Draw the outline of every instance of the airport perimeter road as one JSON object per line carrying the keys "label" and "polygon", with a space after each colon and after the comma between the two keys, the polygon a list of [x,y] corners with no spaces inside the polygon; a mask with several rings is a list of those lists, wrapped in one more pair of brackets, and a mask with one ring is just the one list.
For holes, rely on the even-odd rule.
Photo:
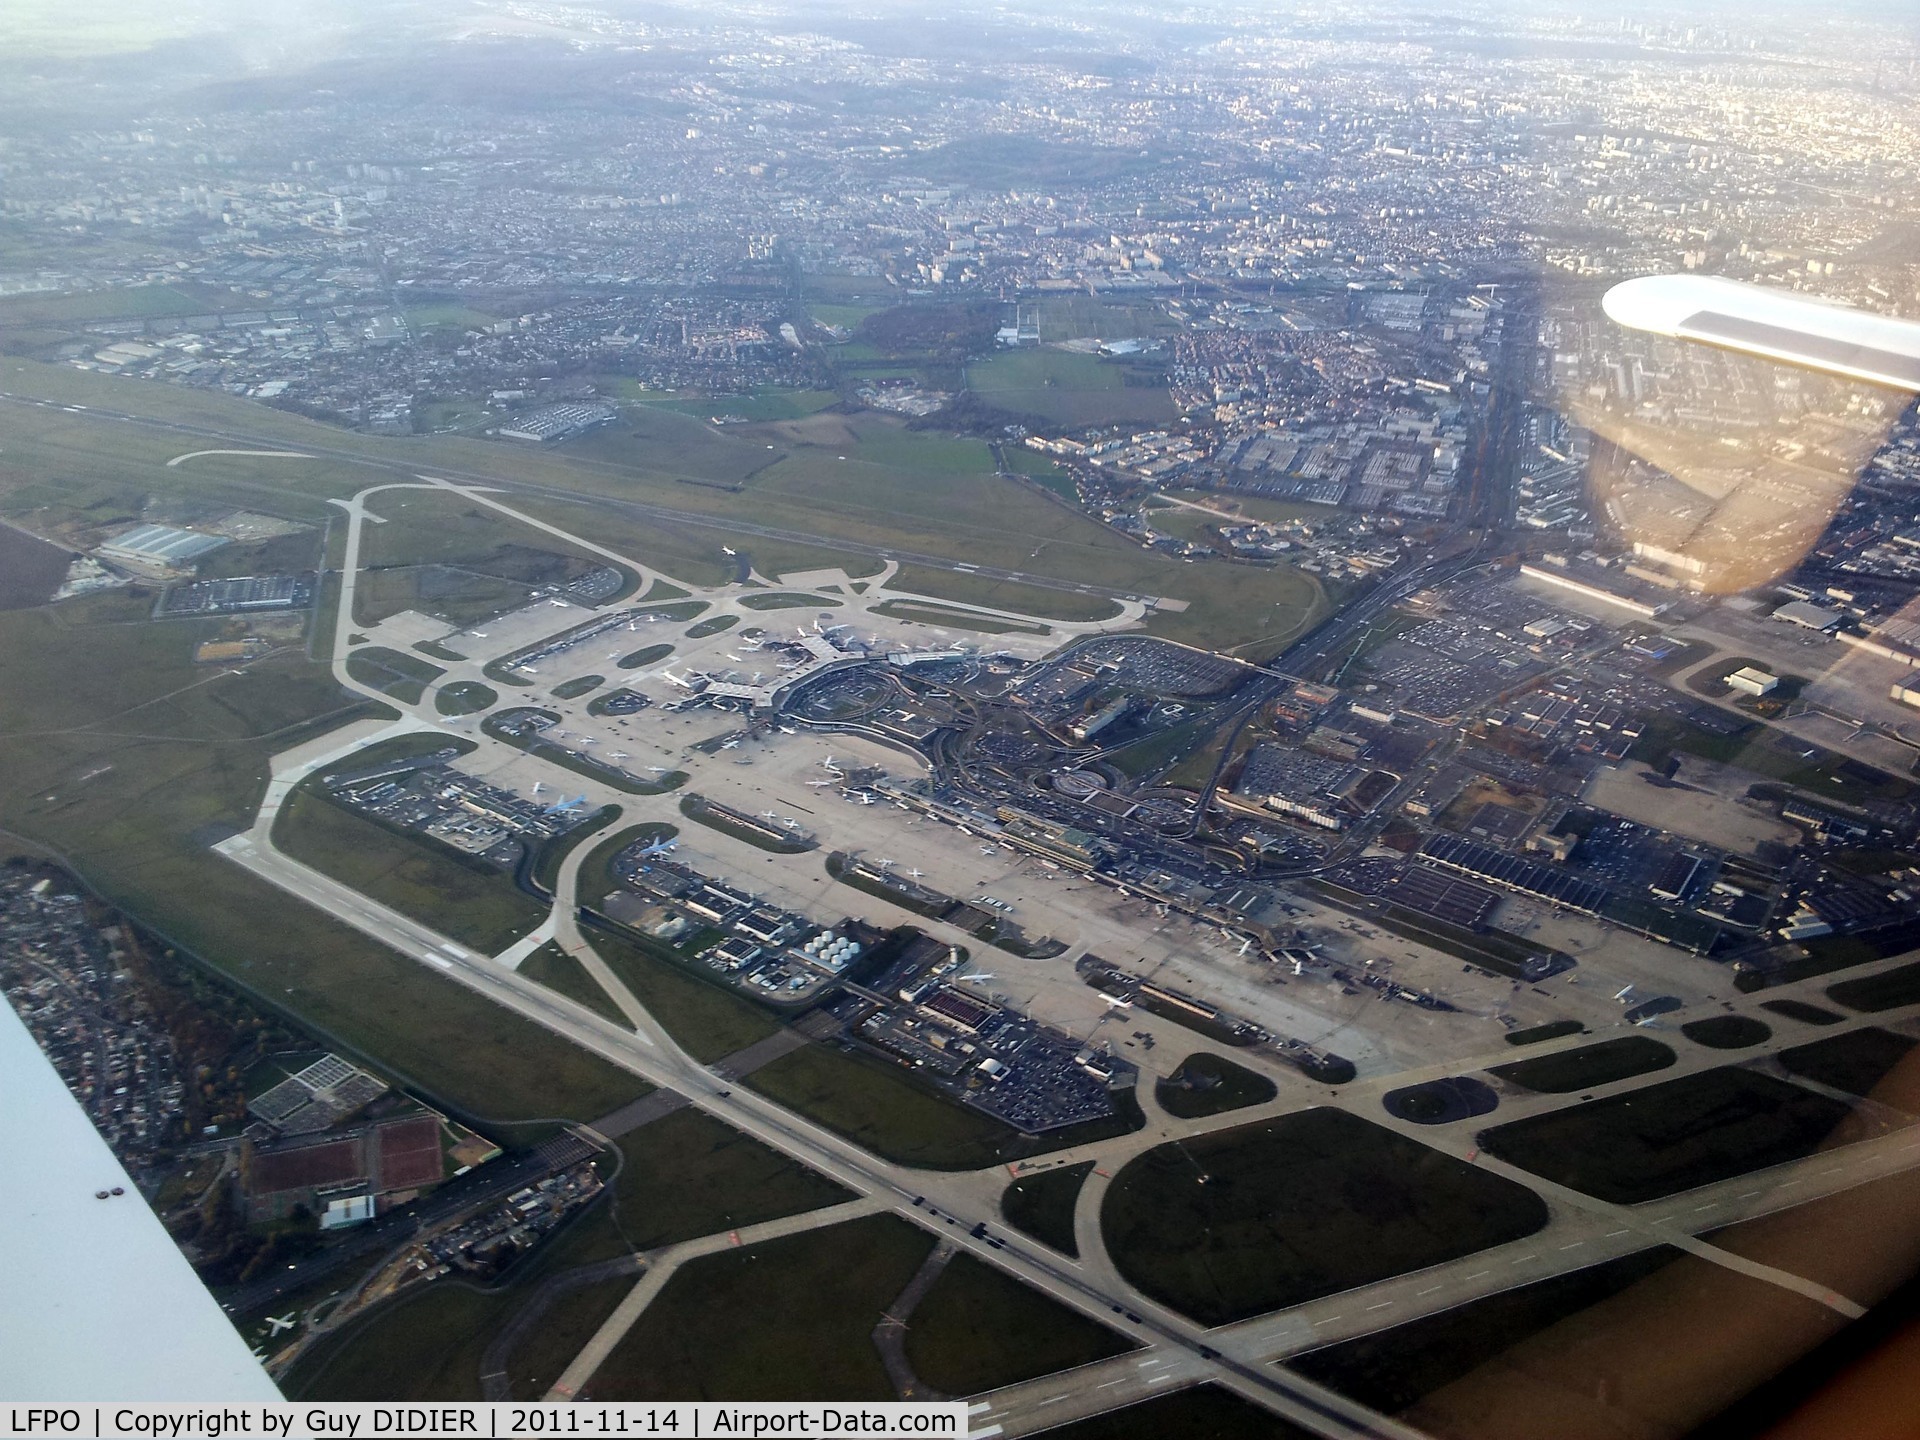
{"label": "airport perimeter road", "polygon": [[[432,473],[469,485],[599,507],[643,519],[802,544],[845,553],[897,560],[1059,591],[1099,596],[1119,601],[1155,599],[1134,592],[1062,579],[1056,576],[955,562],[953,558],[870,544],[813,532],[763,525],[722,515],[608,497],[560,487],[540,485],[429,463]],[[233,444],[262,447],[279,443],[268,437],[164,421],[89,406],[83,413],[88,417]],[[422,462],[380,459],[350,449],[303,443],[300,454],[413,476],[422,468]],[[59,403],[0,392],[0,402],[45,409],[68,409]],[[632,479],[628,470],[570,457],[570,463],[617,478]]]}

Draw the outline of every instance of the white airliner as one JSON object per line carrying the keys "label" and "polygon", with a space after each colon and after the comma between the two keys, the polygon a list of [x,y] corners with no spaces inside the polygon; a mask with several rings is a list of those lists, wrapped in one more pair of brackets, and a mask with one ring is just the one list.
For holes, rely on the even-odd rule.
{"label": "white airliner", "polygon": [[1920,393],[1920,323],[1875,314],[1814,297],[1716,277],[1665,275],[1634,279],[1612,287],[1603,298],[1602,307],[1610,319],[1627,328],[1727,349],[1840,377]]}

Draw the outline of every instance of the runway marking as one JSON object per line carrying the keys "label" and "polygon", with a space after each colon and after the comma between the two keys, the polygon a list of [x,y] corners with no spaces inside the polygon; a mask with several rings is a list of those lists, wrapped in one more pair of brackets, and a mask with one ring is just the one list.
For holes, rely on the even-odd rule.
{"label": "runway marking", "polygon": [[1464,1277],[1468,1280],[1472,1280],[1485,1277],[1492,1272],[1489,1270],[1483,1270]]}
{"label": "runway marking", "polygon": [[1344,1317],[1341,1315],[1336,1315],[1311,1322],[1313,1328],[1317,1328],[1334,1323]]}
{"label": "runway marking", "polygon": [[1694,1207],[1689,1213],[1695,1214],[1714,1209],[1718,1207],[1719,1202],[1710,1202]]}
{"label": "runway marking", "polygon": [[1538,1258],[1537,1253],[1514,1258],[1509,1264],[1512,1265],[1519,1265]]}
{"label": "runway marking", "polygon": [[1559,1251],[1565,1251],[1584,1246],[1585,1241],[1577,1241],[1557,1247]]}
{"label": "runway marking", "polygon": [[1624,1228],[1611,1232],[1607,1232],[1606,1238],[1614,1238],[1631,1233],[1629,1229]]}
{"label": "runway marking", "polygon": [[1438,1292],[1444,1286],[1436,1285],[1420,1291],[1416,1292],[1416,1298]]}
{"label": "runway marking", "polygon": [[1146,1383],[1149,1388],[1159,1385],[1173,1382],[1177,1377],[1170,1374],[1150,1378]]}
{"label": "runway marking", "polygon": [[1369,1305],[1365,1308],[1369,1311],[1372,1311],[1387,1308],[1391,1308],[1395,1302],[1390,1300]]}
{"label": "runway marking", "polygon": [[1758,1197],[1762,1192],[1758,1190],[1745,1192],[1736,1198],[1741,1200]]}
{"label": "runway marking", "polygon": [[1038,1402],[1036,1408],[1041,1408],[1054,1404],[1063,1403],[1071,1397],[1067,1395],[1060,1395],[1044,1400]]}

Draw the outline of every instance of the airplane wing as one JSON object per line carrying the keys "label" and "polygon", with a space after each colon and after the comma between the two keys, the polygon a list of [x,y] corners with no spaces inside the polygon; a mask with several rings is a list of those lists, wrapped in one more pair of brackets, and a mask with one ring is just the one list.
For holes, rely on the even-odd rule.
{"label": "airplane wing", "polygon": [[9,1180],[0,1187],[0,1269],[5,1273],[6,1302],[0,1306],[0,1398],[24,1402],[277,1403],[282,1397],[13,1010],[0,998],[0,1153],[10,1157]]}
{"label": "airplane wing", "polygon": [[1612,287],[1603,298],[1602,307],[1611,320],[1628,328],[1719,347],[1852,380],[1920,392],[1920,323],[1871,313],[1800,294],[1714,277],[1666,275],[1637,278]]}

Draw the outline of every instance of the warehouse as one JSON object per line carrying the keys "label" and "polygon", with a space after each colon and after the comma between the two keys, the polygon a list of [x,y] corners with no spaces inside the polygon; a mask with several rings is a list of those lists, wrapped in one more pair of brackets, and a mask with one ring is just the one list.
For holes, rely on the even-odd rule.
{"label": "warehouse", "polygon": [[130,529],[97,548],[95,556],[110,563],[145,573],[161,574],[190,569],[197,559],[229,543],[225,538],[162,525],[144,524]]}

